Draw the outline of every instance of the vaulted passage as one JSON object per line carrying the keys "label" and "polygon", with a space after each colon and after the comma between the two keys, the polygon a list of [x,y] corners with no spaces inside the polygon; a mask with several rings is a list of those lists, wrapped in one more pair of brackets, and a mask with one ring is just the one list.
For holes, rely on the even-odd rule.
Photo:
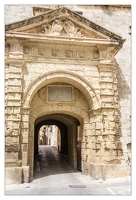
{"label": "vaulted passage", "polygon": [[69,163],[68,161],[68,157],[66,155],[62,154],[59,153],[57,146],[45,145],[40,145],[39,148],[39,159],[36,159],[35,161],[34,178],[35,179],[36,179],[47,176],[51,175],[60,174],[70,173],[74,172],[78,172],[78,170],[74,169],[73,168]]}
{"label": "vaulted passage", "polygon": [[67,169],[68,168],[73,169],[77,169],[81,171],[81,147],[80,143],[81,139],[80,128],[80,122],[75,118],[69,115],[61,114],[49,114],[51,115],[44,116],[36,120],[35,124],[34,143],[34,177],[45,176],[45,173],[58,173],[63,167]]}

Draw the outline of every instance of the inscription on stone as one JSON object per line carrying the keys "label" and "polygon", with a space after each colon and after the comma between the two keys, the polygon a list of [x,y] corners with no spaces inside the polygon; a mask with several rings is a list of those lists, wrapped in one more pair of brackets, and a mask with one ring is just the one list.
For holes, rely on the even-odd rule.
{"label": "inscription on stone", "polygon": [[57,102],[71,102],[72,100],[72,87],[62,86],[48,86],[48,101]]}

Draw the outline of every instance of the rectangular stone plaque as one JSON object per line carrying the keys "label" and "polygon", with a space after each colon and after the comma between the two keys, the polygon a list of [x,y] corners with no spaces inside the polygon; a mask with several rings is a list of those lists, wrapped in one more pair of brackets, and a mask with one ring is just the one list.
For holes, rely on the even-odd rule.
{"label": "rectangular stone plaque", "polygon": [[57,102],[71,102],[72,100],[72,87],[64,86],[48,86],[48,101]]}

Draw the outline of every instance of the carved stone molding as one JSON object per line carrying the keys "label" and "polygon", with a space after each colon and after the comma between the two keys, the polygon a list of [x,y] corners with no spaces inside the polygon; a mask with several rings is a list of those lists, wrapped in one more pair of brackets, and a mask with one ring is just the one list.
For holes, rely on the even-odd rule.
{"label": "carved stone molding", "polygon": [[65,36],[74,37],[78,37],[80,38],[85,36],[82,33],[82,29],[81,29],[75,25],[72,21],[67,19],[65,20],[55,19],[57,20],[54,20],[51,24],[47,23],[43,25],[42,26],[41,33],[43,33],[49,36]]}
{"label": "carved stone molding", "polygon": [[44,87],[42,88],[38,91],[38,93],[39,97],[43,100],[45,100],[47,98],[46,95],[46,88]]}
{"label": "carved stone molding", "polygon": [[22,150],[23,152],[27,152],[28,148],[28,145],[27,144],[23,144],[22,146]]}
{"label": "carved stone molding", "polygon": [[15,129],[17,130],[10,129],[8,126],[5,131],[5,136],[16,136],[20,135],[20,129]]}
{"label": "carved stone molding", "polygon": [[13,152],[11,151],[15,152],[18,152],[20,149],[20,144],[12,144],[10,145],[6,145],[5,147],[5,151],[8,152]]}
{"label": "carved stone molding", "polygon": [[79,99],[81,94],[79,90],[75,88],[74,89],[74,100],[78,100]]}
{"label": "carved stone molding", "polygon": [[23,49],[23,53],[26,55],[29,55],[30,51],[30,48],[28,47]]}
{"label": "carved stone molding", "polygon": [[6,167],[21,167],[22,165],[22,164],[21,160],[17,159],[6,159],[5,162]]}
{"label": "carved stone molding", "polygon": [[92,60],[98,60],[99,56],[98,52],[86,51],[81,51],[65,49],[61,49],[57,48],[57,49],[46,47],[42,48],[30,47],[25,46],[23,51],[24,53],[24,57],[31,60],[37,59],[38,57],[45,58],[51,58],[56,59],[54,58],[71,59]]}
{"label": "carved stone molding", "polygon": [[[40,14],[51,10],[56,9],[63,7],[63,5],[53,5],[49,6],[51,5],[47,5],[43,7],[33,7],[33,15],[36,16],[34,15],[39,15]],[[81,15],[82,15],[83,12],[79,11],[74,11],[77,13]]]}
{"label": "carved stone molding", "polygon": [[121,164],[121,161],[118,159],[114,159],[107,161],[105,159],[105,164]]}
{"label": "carved stone molding", "polygon": [[[41,88],[38,92],[38,96],[43,100],[47,100],[47,91],[46,87]],[[79,90],[75,88],[73,90],[73,95],[72,93],[73,99],[74,101],[78,100],[80,98],[81,94]]]}

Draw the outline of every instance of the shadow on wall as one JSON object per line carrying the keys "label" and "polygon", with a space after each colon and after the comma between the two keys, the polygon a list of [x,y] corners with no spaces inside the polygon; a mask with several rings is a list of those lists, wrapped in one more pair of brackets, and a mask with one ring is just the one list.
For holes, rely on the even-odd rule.
{"label": "shadow on wall", "polygon": [[[121,120],[120,123],[119,134],[121,137],[123,133],[122,132],[122,128],[121,128],[124,123],[126,123],[126,119],[128,124],[131,120],[131,115],[130,111],[131,105],[130,106],[131,102],[130,103],[131,99],[131,89],[126,80],[122,72],[122,71],[119,66],[117,62],[116,65],[117,63],[117,80],[118,84],[117,85],[118,91],[118,95],[119,111],[119,116]],[[121,112],[122,108],[124,110],[123,113]],[[131,81],[130,79],[129,81]]]}
{"label": "shadow on wall", "polygon": [[131,91],[131,90],[125,79],[125,78],[121,70],[117,64],[117,71],[118,69],[117,77],[118,81],[117,79],[118,83],[118,93],[119,101],[122,99],[130,99]]}

